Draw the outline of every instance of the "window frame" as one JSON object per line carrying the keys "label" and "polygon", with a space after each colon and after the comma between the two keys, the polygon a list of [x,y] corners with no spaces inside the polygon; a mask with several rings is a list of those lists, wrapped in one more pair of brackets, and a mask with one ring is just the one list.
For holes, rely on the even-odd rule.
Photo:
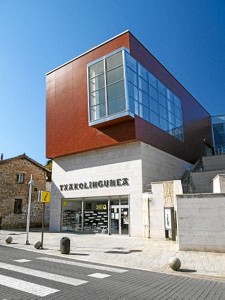
{"label": "window frame", "polygon": [[25,173],[21,172],[20,172],[16,174],[16,183],[19,184],[23,184],[25,181]]}
{"label": "window frame", "polygon": [[15,198],[14,201],[14,214],[22,214],[23,203],[23,199],[21,198]]}

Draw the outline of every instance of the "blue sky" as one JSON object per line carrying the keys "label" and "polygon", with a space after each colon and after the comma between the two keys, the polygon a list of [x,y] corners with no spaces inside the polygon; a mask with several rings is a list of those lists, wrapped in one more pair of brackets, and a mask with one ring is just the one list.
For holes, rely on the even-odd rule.
{"label": "blue sky", "polygon": [[212,115],[225,114],[225,0],[94,0],[0,0],[0,153],[4,154],[5,159],[25,153],[40,163],[45,164],[47,160],[45,156],[45,74],[49,71],[95,46],[128,29],[140,40],[144,45],[205,108]]}

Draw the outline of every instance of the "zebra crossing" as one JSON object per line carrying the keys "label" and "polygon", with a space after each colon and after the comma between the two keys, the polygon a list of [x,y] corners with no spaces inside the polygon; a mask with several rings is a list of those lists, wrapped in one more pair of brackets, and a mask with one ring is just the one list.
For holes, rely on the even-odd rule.
{"label": "zebra crossing", "polygon": [[[64,276],[49,272],[42,271],[35,269],[22,266],[15,264],[0,262],[0,273],[2,273],[1,270],[5,270],[13,272],[15,274],[15,278],[11,276],[0,274],[0,290],[2,286],[7,287],[18,291],[27,293],[35,296],[42,297],[48,296],[52,294],[56,293],[60,291],[57,287],[53,288],[43,285],[32,282],[30,282],[35,280],[33,277],[40,278],[75,287],[89,283],[89,277],[95,278],[100,280],[112,276],[108,273],[123,273],[128,271],[128,270],[115,267],[110,267],[87,263],[83,262],[60,259],[52,257],[38,257],[34,259],[62,265],[69,265],[73,267],[77,266],[78,267],[86,268],[101,271],[108,272],[106,273],[93,273],[87,275],[87,280],[79,279],[67,276]],[[26,280],[18,279],[16,274],[21,274],[30,276],[30,281]],[[32,260],[22,259],[18,259],[13,262],[24,264],[29,264]],[[3,299],[7,300],[7,297]]]}

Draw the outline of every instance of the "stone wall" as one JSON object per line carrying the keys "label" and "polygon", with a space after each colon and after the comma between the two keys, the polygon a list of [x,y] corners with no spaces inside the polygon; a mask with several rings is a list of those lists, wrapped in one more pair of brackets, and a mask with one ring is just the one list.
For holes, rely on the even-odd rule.
{"label": "stone wall", "polygon": [[225,194],[193,194],[187,195],[177,195],[177,210],[178,232],[178,236],[179,250],[200,251],[223,252],[225,251],[225,230],[224,232],[225,224]]}
{"label": "stone wall", "polygon": [[[0,161],[0,225],[2,229],[11,228],[26,228],[26,222],[28,206],[29,188],[28,183],[30,180],[31,173],[36,184],[32,189],[30,227],[40,227],[42,223],[42,204],[38,202],[38,190],[46,190],[46,177],[47,171],[24,157],[16,158]],[[22,199],[22,213],[14,213],[15,199]],[[45,216],[45,223],[48,227],[49,219],[49,205],[46,205]],[[17,183],[17,174],[22,173],[24,174],[24,183]]]}

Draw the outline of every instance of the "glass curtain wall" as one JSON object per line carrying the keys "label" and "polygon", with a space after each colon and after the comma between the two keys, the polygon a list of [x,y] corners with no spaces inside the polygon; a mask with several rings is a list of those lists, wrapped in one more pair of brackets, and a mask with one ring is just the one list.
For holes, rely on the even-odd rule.
{"label": "glass curtain wall", "polygon": [[109,117],[118,118],[125,114],[133,116],[137,115],[182,141],[184,140],[183,129],[183,122],[181,100],[173,93],[147,69],[136,60],[125,49],[119,51],[88,65],[89,99],[89,112],[90,126],[94,121],[105,122]]}
{"label": "glass curtain wall", "polygon": [[128,92],[129,106],[130,111],[172,135],[183,142],[184,138],[183,133],[183,121],[181,104],[181,100],[174,94],[162,83],[145,68],[126,51],[125,52],[125,57]]}
{"label": "glass curtain wall", "polygon": [[216,116],[212,117],[212,125],[214,141],[215,146],[215,150],[216,154],[225,154],[225,115],[219,115],[221,116]]}

